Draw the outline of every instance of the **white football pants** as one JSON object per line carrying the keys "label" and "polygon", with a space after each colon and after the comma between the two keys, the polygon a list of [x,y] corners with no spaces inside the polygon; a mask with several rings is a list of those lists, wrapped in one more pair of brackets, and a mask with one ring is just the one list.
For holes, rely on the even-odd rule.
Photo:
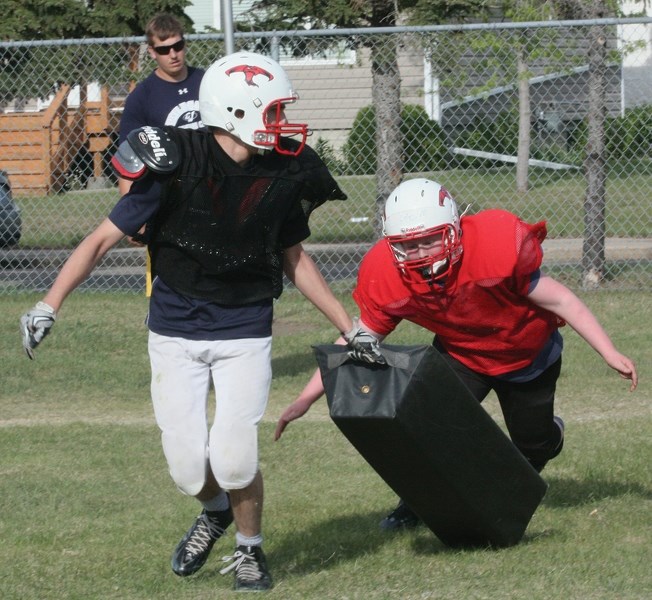
{"label": "white football pants", "polygon": [[[164,336],[150,332],[148,345],[152,372],[151,393],[155,417],[161,432],[163,450],[168,464],[171,477],[182,492],[194,496],[200,492],[206,480],[207,468],[211,469],[219,485],[225,490],[242,489],[252,481],[258,469],[258,451],[257,428],[266,408],[271,381],[271,337],[213,341],[196,341]],[[216,404],[213,425],[209,427],[207,420],[207,405],[211,375],[214,384]]]}

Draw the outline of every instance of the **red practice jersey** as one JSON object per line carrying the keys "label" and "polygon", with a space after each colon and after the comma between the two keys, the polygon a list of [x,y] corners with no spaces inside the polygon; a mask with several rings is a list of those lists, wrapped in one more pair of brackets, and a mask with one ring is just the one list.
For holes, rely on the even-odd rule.
{"label": "red practice jersey", "polygon": [[545,221],[530,225],[505,210],[488,210],[461,219],[463,254],[444,285],[430,284],[418,277],[402,275],[395,263],[392,251],[387,241],[382,239],[372,247],[362,261],[353,296],[360,310],[361,321],[375,332],[387,336],[404,318],[434,332],[447,352],[474,371],[493,376],[510,372],[527,366],[533,361],[554,330],[564,324],[556,315],[531,303],[527,297],[532,276],[540,267],[543,256],[541,244],[547,234]]}

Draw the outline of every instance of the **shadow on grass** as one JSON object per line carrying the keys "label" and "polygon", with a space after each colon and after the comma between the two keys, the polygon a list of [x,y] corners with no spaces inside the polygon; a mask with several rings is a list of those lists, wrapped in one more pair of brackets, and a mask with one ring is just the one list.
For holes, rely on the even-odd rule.
{"label": "shadow on grass", "polygon": [[311,348],[307,346],[305,353],[298,353],[286,356],[272,358],[272,369],[275,377],[280,377],[284,376],[293,377],[301,374],[305,374],[306,380],[311,376],[313,371],[317,368],[317,363]]}
{"label": "shadow on grass", "polygon": [[[382,532],[377,525],[386,513],[372,512],[348,515],[322,521],[305,530],[295,532],[276,542],[273,550],[268,552],[268,558],[279,572],[279,576],[299,577],[333,568],[344,562],[352,562],[361,557],[376,553],[383,545],[403,546],[407,543],[415,554],[431,556],[441,554],[468,552],[490,553],[499,552],[508,548],[484,546],[467,546],[451,547],[445,544],[429,529],[422,524],[413,529],[397,532]],[[536,543],[541,534],[526,534],[518,544]]]}
{"label": "shadow on grass", "polygon": [[383,532],[376,526],[386,513],[372,512],[373,513],[349,515],[323,521],[303,531],[298,531],[275,544],[274,550],[267,554],[281,576],[301,576],[333,568],[344,562],[354,562],[357,558],[376,553],[384,545],[404,546],[406,542],[416,555],[425,556],[465,553],[497,553],[510,550],[514,547],[539,543],[542,537],[547,537],[551,533],[526,532],[518,543],[504,547],[484,545],[461,545],[456,547],[448,546],[437,537],[429,528],[422,524],[413,529],[397,532]]}
{"label": "shadow on grass", "polygon": [[[543,538],[557,535],[555,531],[526,531],[519,543],[507,547],[471,546],[449,547],[424,525],[405,532],[389,533],[380,531],[377,524],[386,514],[376,512],[341,516],[316,523],[308,529],[294,532],[280,541],[271,554],[271,559],[284,570],[286,575],[298,576],[331,568],[342,562],[353,561],[357,558],[375,552],[386,544],[402,544],[407,540],[415,553],[421,555],[433,555],[447,553],[470,552],[491,553],[505,551],[513,547],[540,543]],[[652,499],[652,490],[640,484],[602,479],[579,480],[572,478],[553,477],[548,479],[549,489],[542,502],[542,506],[555,507],[577,507],[600,500],[634,494],[647,499]]]}
{"label": "shadow on grass", "polygon": [[508,545],[501,546],[486,544],[461,544],[458,546],[448,546],[438,539],[434,533],[424,526],[421,526],[414,531],[420,534],[413,540],[412,545],[414,552],[419,555],[428,555],[439,554],[444,552],[459,553],[497,553],[509,550],[514,547],[528,545],[534,543],[538,543],[542,537],[547,537],[553,533],[547,532],[543,533],[534,531],[530,532],[526,530],[521,539],[515,543]]}
{"label": "shadow on grass", "polygon": [[415,530],[421,533],[412,541],[412,547],[416,555],[426,556],[448,552],[453,553],[496,553],[507,550],[516,546],[529,544],[537,541],[541,536],[540,534],[531,534],[525,533],[521,540],[515,544],[508,546],[474,545],[462,545],[454,547],[449,547],[442,542],[428,529],[424,525]]}
{"label": "shadow on grass", "polygon": [[351,562],[362,556],[373,554],[386,544],[402,543],[407,535],[409,540],[416,535],[423,536],[423,544],[429,544],[431,553],[451,551],[423,525],[410,531],[389,533],[380,530],[378,524],[385,514],[380,512],[371,512],[346,515],[328,519],[315,523],[307,529],[297,530],[275,541],[274,547],[268,553],[269,560],[288,576],[300,576],[325,570],[332,568],[343,562]]}
{"label": "shadow on grass", "polygon": [[[266,552],[271,571],[276,581],[309,575],[336,568],[343,563],[351,563],[362,557],[378,552],[386,544],[402,548],[407,544],[416,555],[431,556],[442,554],[473,553],[496,553],[516,547],[540,542],[542,537],[555,535],[551,532],[526,532],[518,543],[507,547],[477,546],[466,546],[452,547],[445,544],[429,529],[422,524],[413,529],[397,532],[382,532],[377,525],[387,512],[376,512],[350,514],[323,520],[303,529],[297,529],[284,535],[273,533],[274,537],[266,546]],[[218,558],[229,553],[228,547],[222,548],[216,547],[213,551],[210,564],[190,579],[197,582],[220,577],[219,571],[224,565]],[[231,574],[228,578],[230,586]]]}
{"label": "shadow on grass", "polygon": [[634,494],[646,499],[652,499],[652,489],[636,483],[628,482],[621,482],[607,479],[589,478],[581,480],[574,478],[546,477],[549,488],[541,504],[551,507],[582,506],[600,500]]}

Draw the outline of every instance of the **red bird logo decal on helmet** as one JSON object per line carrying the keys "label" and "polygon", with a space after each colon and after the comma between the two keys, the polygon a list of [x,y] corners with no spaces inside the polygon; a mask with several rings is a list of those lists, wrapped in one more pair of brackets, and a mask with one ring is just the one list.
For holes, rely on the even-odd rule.
{"label": "red bird logo decal on helmet", "polygon": [[270,82],[275,77],[267,71],[257,66],[243,65],[238,65],[238,66],[231,68],[226,71],[226,75],[229,76],[233,73],[237,73],[240,72],[245,74],[245,83],[250,86],[259,87],[253,80],[254,76],[261,75],[266,76]]}
{"label": "red bird logo decal on helmet", "polygon": [[452,198],[449,193],[444,187],[440,187],[439,194],[439,206],[443,207],[447,198],[451,200],[452,200]]}

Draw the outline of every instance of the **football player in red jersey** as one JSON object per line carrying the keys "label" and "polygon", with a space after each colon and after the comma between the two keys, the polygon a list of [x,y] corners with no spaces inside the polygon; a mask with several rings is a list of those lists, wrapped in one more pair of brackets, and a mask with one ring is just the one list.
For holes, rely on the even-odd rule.
{"label": "football player in red jersey", "polygon": [[[459,215],[457,205],[447,190],[437,182],[421,178],[404,181],[387,197],[383,218],[383,236],[363,258],[353,296],[360,311],[359,327],[381,342],[405,318],[436,334],[433,343],[480,403],[492,389],[497,395],[511,440],[538,472],[563,449],[564,423],[554,412],[555,387],[560,373],[563,342],[559,328],[567,323],[622,377],[631,381],[630,391],[637,387],[637,372],[633,361],[619,352],[588,307],[569,289],[541,271],[543,253],[541,244],[546,236],[546,222],[528,224],[506,210],[486,210],[470,216]],[[318,370],[298,397],[280,416],[275,436],[278,440],[289,422],[302,416],[324,391]],[[401,501],[381,523],[383,530],[417,525],[418,517]]]}

